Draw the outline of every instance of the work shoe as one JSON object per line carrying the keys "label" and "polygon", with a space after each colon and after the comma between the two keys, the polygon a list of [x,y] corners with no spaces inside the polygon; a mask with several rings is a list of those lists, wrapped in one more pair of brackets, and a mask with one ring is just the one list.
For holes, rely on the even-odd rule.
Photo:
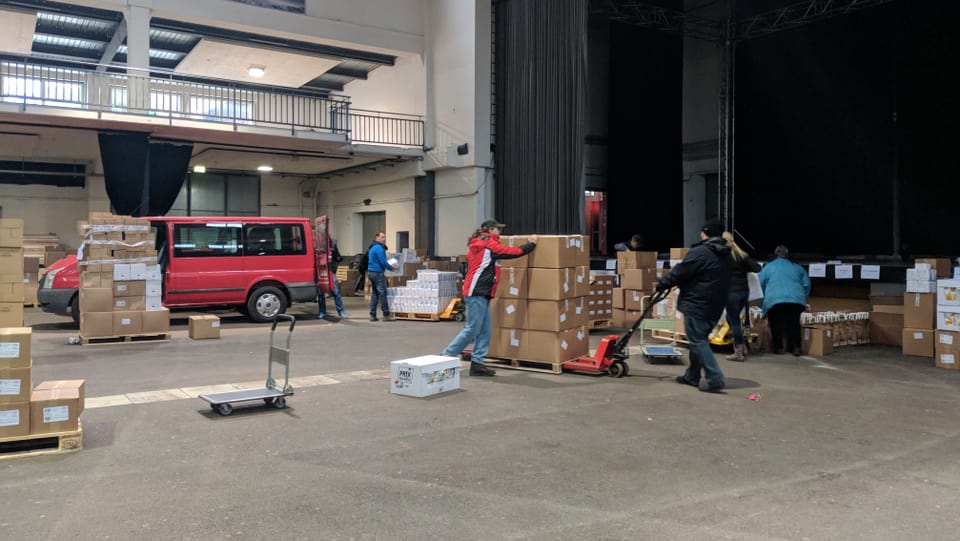
{"label": "work shoe", "polygon": [[495,370],[489,368],[479,363],[471,362],[469,373],[470,376],[495,376]]}
{"label": "work shoe", "polygon": [[348,316],[346,312],[344,311],[340,311],[338,314],[341,319],[348,319]]}
{"label": "work shoe", "polygon": [[740,346],[735,346],[734,353],[731,355],[726,356],[726,360],[730,361],[745,362],[744,350],[743,345],[738,345]]}
{"label": "work shoe", "polygon": [[317,317],[317,319],[325,319],[327,316],[327,314],[325,313],[319,313]]}
{"label": "work shoe", "polygon": [[695,383],[691,382],[681,375],[676,377],[676,382],[680,384],[690,385],[691,386],[698,387],[699,383]]}
{"label": "work shoe", "polygon": [[702,392],[715,393],[721,392],[726,386],[725,383],[715,383],[713,384],[709,384],[704,388],[700,389]]}
{"label": "work shoe", "polygon": [[391,314],[384,314],[383,319],[385,321],[395,321],[395,317]]}
{"label": "work shoe", "polygon": [[795,346],[792,352],[794,356],[800,356],[801,354],[801,349],[799,346]]}
{"label": "work shoe", "polygon": [[370,319],[371,322],[376,322],[380,320],[375,316],[371,316]]}

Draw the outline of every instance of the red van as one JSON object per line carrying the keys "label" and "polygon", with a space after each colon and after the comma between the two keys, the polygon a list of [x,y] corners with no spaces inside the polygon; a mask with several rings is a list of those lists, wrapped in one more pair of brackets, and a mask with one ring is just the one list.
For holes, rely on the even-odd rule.
{"label": "red van", "polygon": [[[254,321],[263,322],[271,321],[295,302],[315,302],[319,291],[330,293],[335,278],[329,255],[330,242],[326,216],[319,217],[313,224],[305,218],[249,217],[189,217],[150,217],[162,274],[162,304],[169,308],[192,307],[235,306]],[[38,299],[44,311],[72,317],[79,323],[79,301],[80,269],[74,254],[49,266],[38,290]]]}

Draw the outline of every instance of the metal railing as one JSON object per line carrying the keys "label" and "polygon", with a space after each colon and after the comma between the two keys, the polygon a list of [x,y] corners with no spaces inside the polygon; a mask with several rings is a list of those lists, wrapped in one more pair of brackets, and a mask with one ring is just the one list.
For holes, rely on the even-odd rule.
{"label": "metal railing", "polygon": [[295,136],[300,131],[342,134],[350,141],[421,148],[424,144],[423,119],[416,115],[351,109],[349,97],[314,93],[271,87],[246,86],[226,81],[199,81],[170,74],[148,73],[131,69],[124,73],[96,70],[96,66],[86,69],[4,60],[0,60],[0,103],[19,104],[25,111],[28,105],[96,112],[99,118],[112,114],[143,116],[166,119],[171,125],[189,122],[206,122],[231,125],[236,129],[245,126],[281,128]]}

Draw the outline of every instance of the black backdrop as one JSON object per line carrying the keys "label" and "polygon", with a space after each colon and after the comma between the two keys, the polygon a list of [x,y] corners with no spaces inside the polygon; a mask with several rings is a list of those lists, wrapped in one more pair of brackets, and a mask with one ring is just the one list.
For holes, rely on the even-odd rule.
{"label": "black backdrop", "polygon": [[[193,145],[151,142],[147,133],[99,133],[98,137],[104,170],[106,190],[114,212],[121,215],[144,216],[161,216],[170,210],[185,180]],[[146,194],[145,186],[150,186]]]}

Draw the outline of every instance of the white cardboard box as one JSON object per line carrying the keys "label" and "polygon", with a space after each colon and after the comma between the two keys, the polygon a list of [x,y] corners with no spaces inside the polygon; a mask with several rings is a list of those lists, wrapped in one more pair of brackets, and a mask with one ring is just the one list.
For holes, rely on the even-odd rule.
{"label": "white cardboard box", "polygon": [[937,306],[960,306],[960,280],[939,280],[937,283]]}
{"label": "white cardboard box", "polygon": [[947,306],[939,307],[938,305],[936,316],[936,326],[937,330],[946,331],[960,331],[960,306]]}
{"label": "white cardboard box", "polygon": [[460,388],[460,358],[435,355],[428,355],[419,357],[395,361],[391,361],[391,392],[395,394],[418,397],[423,397],[453,390]]}

